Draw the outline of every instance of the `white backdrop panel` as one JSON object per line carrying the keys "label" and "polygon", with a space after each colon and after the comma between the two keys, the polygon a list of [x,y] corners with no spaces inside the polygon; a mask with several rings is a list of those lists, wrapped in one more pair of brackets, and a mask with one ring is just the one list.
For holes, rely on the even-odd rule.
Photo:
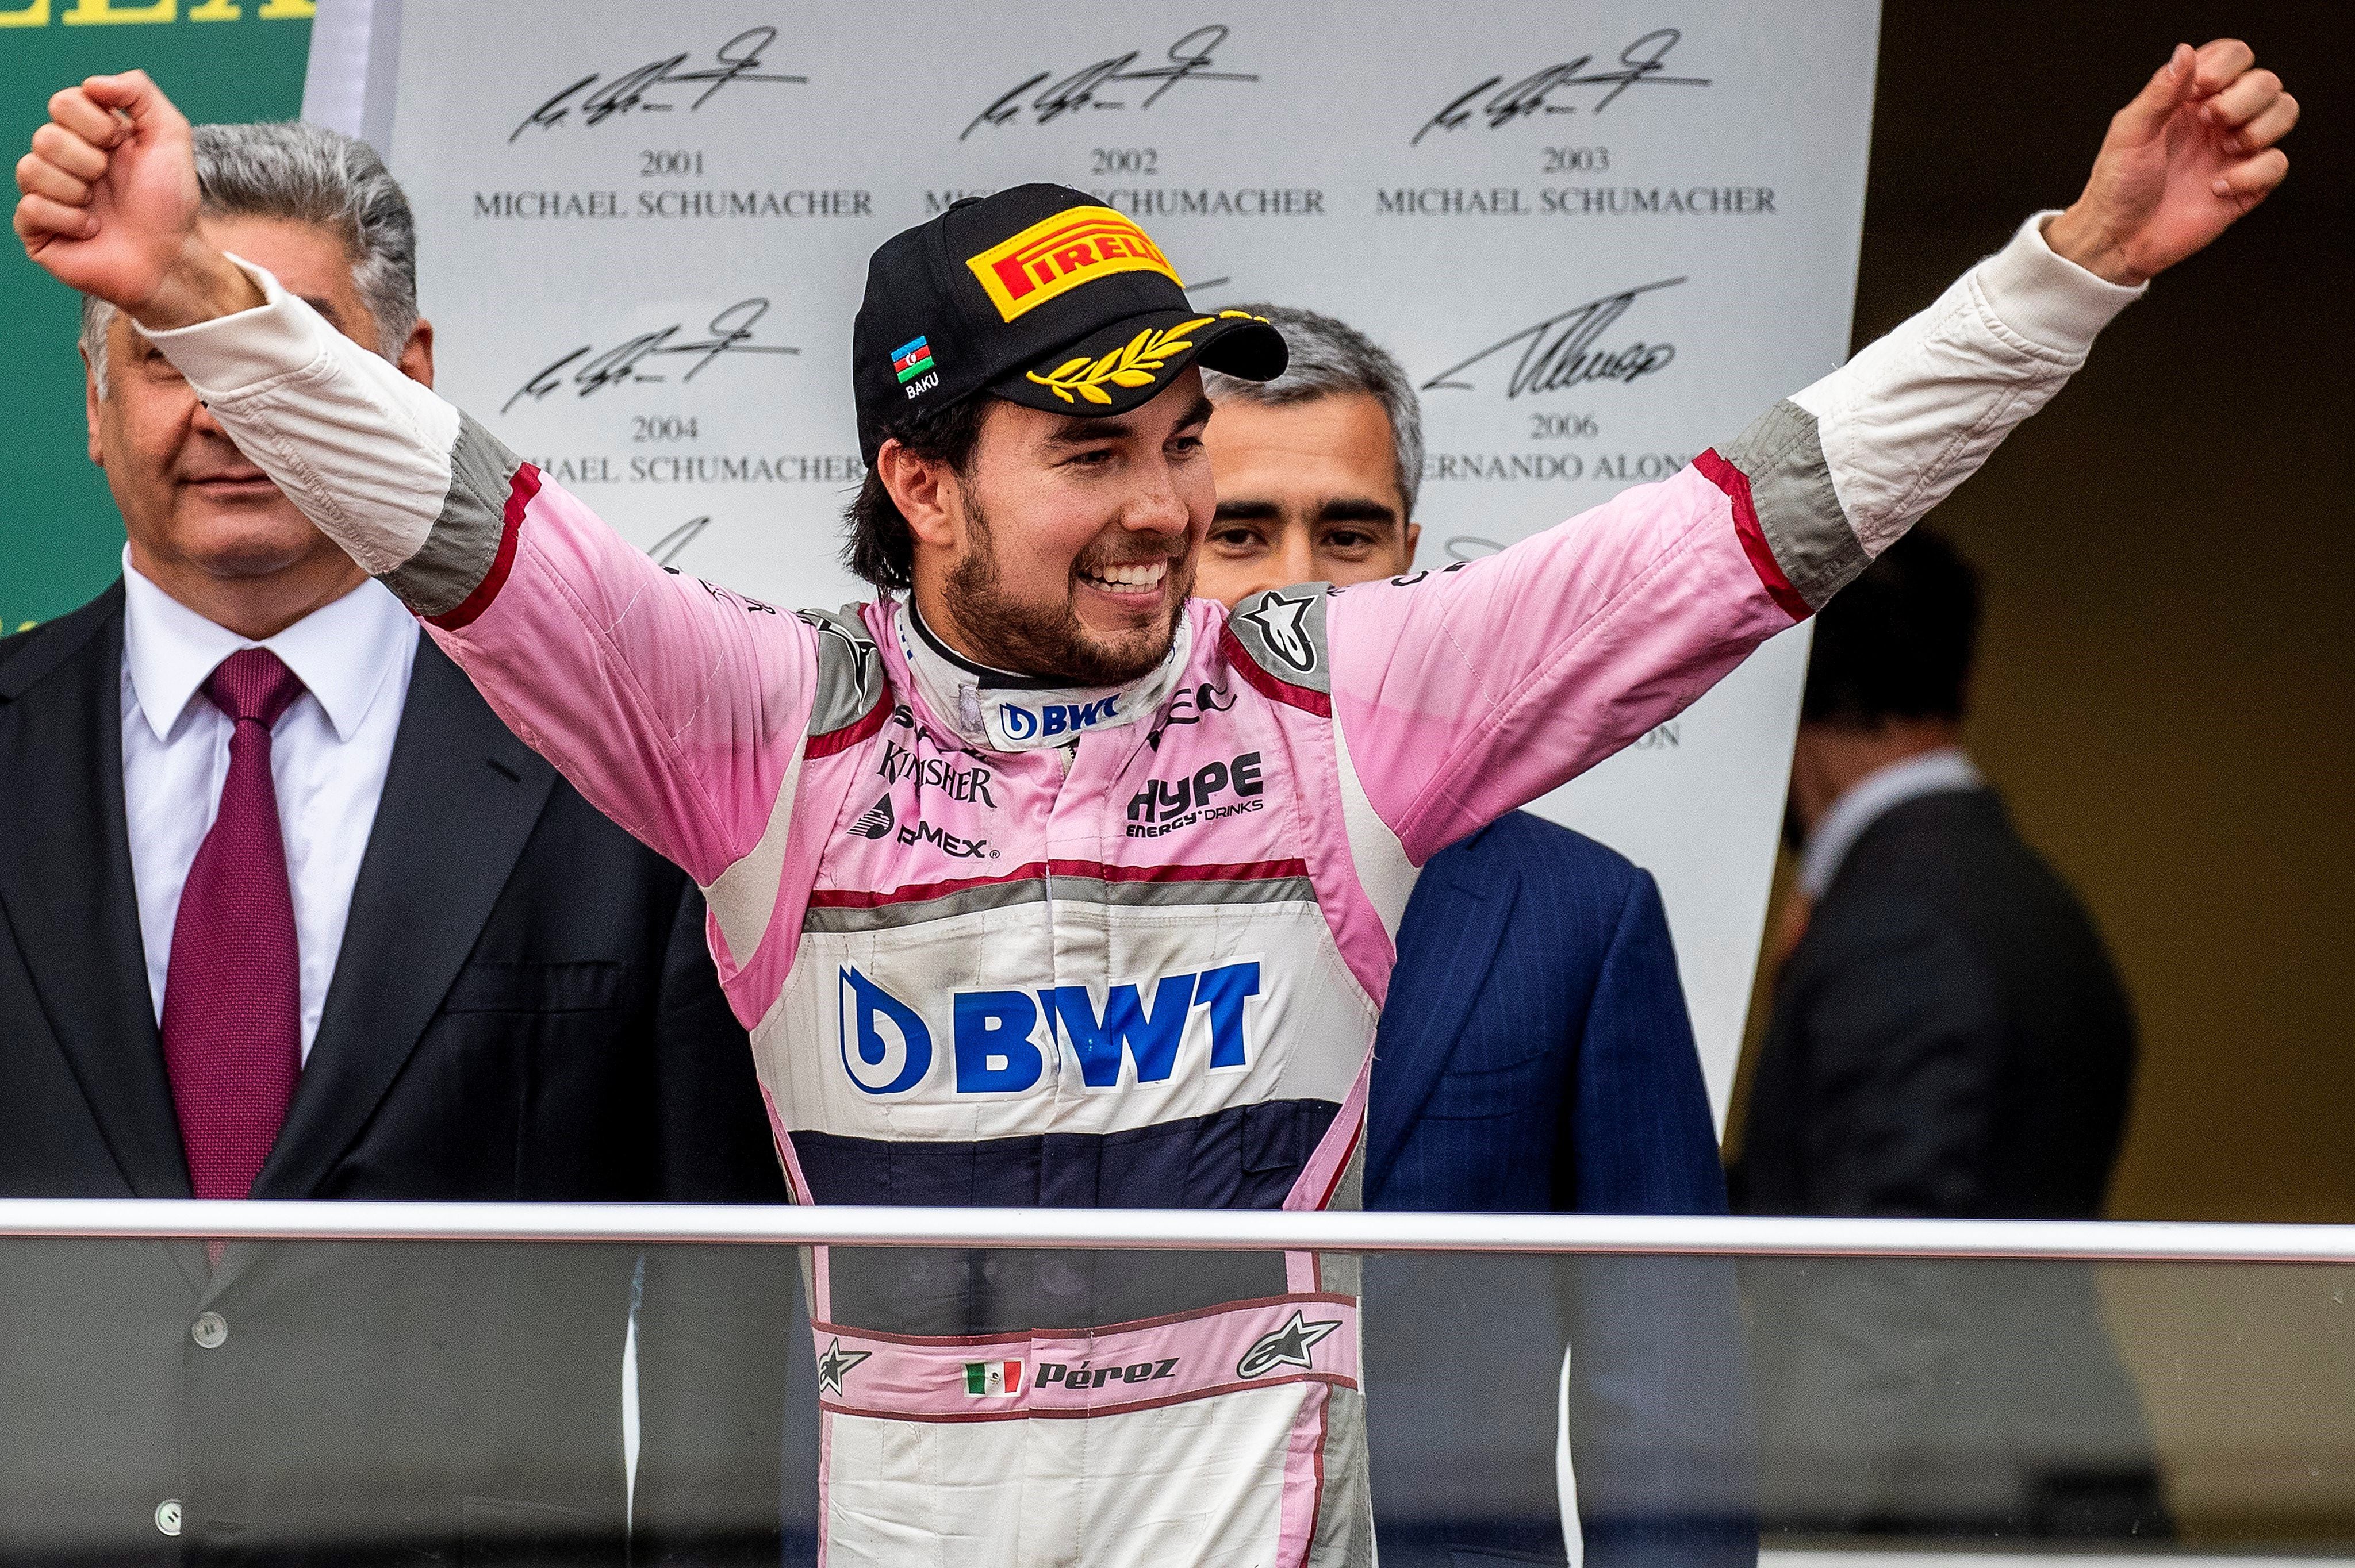
{"label": "white backdrop panel", "polygon": [[[756,1],[376,0],[376,16],[336,36],[399,58],[313,62],[320,82],[367,83],[361,118],[414,199],[442,388],[644,546],[695,573],[779,602],[830,605],[860,596],[837,561],[839,512],[859,476],[847,376],[850,328],[872,248],[958,196],[1035,178],[1067,182],[1136,216],[1179,266],[1199,305],[1273,300],[1337,313],[1391,348],[1423,389],[1429,453],[1419,509],[1426,566],[1497,548],[1679,464],[1844,357],[1860,226],[1878,17],[1876,0],[1440,5],[1271,3],[784,5]],[[1715,1108],[1722,1122],[1761,931],[1805,654],[1804,630],[1772,642],[1708,699],[1537,808],[1624,851],[1662,883]],[[314,98],[314,113],[349,121],[348,87]]]}

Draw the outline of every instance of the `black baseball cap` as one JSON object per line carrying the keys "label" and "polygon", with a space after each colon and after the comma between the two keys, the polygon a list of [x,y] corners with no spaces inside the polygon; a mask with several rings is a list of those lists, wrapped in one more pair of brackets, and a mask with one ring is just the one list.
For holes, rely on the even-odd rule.
{"label": "black baseball cap", "polygon": [[1288,358],[1283,337],[1265,319],[1239,311],[1199,312],[1189,304],[1173,265],[1132,218],[1068,186],[1028,184],[959,202],[922,225],[897,234],[875,251],[853,336],[853,384],[862,458],[871,466],[890,428],[917,409],[944,407],[983,391],[1032,408],[1077,416],[1111,416],[1133,410],[1158,393],[1190,362],[1251,381],[1280,376]]}

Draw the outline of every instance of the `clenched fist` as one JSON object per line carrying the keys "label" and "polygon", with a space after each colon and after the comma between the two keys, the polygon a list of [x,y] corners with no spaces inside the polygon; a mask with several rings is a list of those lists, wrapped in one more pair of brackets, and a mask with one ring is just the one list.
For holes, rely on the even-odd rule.
{"label": "clenched fist", "polygon": [[2114,117],[2083,195],[2045,230],[2052,249],[2111,281],[2137,285],[2203,249],[2274,190],[2287,175],[2287,158],[2275,144],[2295,125],[2300,110],[2275,73],[2255,67],[2254,51],[2239,39],[2219,39],[2195,50],[2182,44],[2135,99]]}
{"label": "clenched fist", "polygon": [[16,164],[20,200],[13,222],[29,257],[66,284],[115,304],[146,327],[176,327],[263,302],[252,282],[198,233],[199,196],[188,122],[143,71],[121,75],[95,77],[50,99],[50,122],[35,131],[30,152]]}

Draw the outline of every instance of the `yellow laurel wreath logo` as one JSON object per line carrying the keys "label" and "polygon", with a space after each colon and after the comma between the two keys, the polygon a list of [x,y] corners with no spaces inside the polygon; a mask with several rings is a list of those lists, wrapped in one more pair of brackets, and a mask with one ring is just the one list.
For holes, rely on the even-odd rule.
{"label": "yellow laurel wreath logo", "polygon": [[1074,394],[1098,405],[1109,405],[1113,399],[1103,388],[1103,382],[1132,388],[1151,386],[1168,357],[1194,346],[1187,334],[1216,319],[1264,319],[1241,311],[1221,311],[1217,318],[1198,317],[1161,330],[1146,329],[1120,347],[1092,361],[1084,355],[1069,360],[1046,376],[1034,371],[1026,373],[1027,379],[1050,388],[1063,402],[1075,403]]}

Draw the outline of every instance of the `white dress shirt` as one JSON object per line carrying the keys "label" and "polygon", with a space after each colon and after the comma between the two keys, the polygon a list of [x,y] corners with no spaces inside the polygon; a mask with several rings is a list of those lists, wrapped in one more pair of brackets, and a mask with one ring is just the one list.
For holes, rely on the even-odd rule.
{"label": "white dress shirt", "polygon": [[407,694],[419,635],[418,624],[385,588],[372,580],[258,644],[214,623],[174,599],[133,567],[124,553],[125,616],[121,718],[129,844],[153,1003],[161,1019],[174,929],[184,884],[217,811],[227,772],[232,723],[200,693],[205,680],[230,654],[257,644],[275,653],[306,686],[272,730],[272,769],[286,854],[299,955],[302,1055],[308,1061],[340,948],[357,875],[378,809]]}
{"label": "white dress shirt", "polygon": [[1799,889],[1810,899],[1820,901],[1854,843],[1871,824],[1894,808],[1925,795],[1982,788],[1985,779],[1960,748],[1942,747],[1886,766],[1866,776],[1841,795],[1809,835],[1802,853],[1798,875]]}

